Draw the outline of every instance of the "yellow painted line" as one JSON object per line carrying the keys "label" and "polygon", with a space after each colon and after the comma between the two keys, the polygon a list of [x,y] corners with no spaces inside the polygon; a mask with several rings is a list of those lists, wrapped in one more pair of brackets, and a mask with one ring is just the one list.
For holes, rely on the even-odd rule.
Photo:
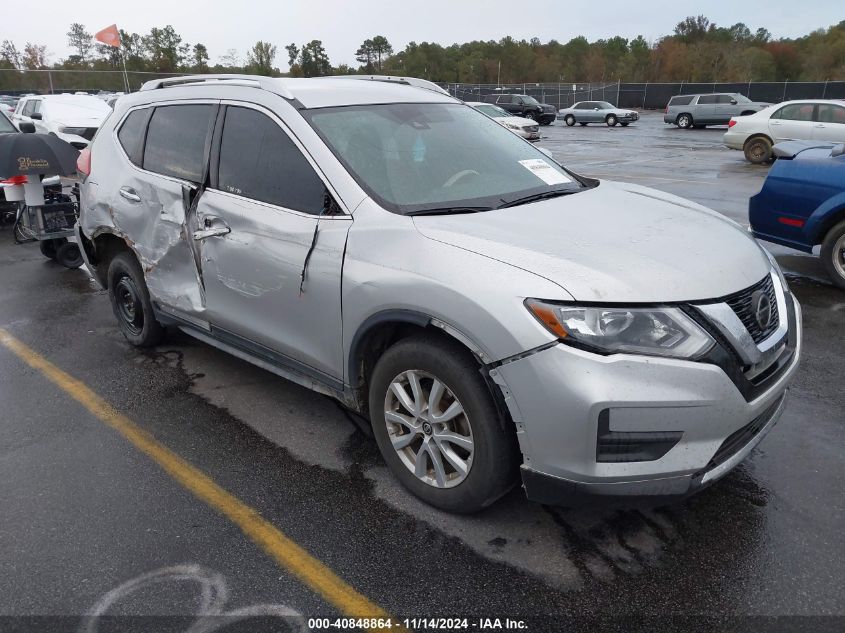
{"label": "yellow painted line", "polygon": [[[233,522],[283,568],[296,577],[347,617],[390,618],[389,614],[357,591],[338,576],[327,566],[311,555],[253,509],[214,482],[211,478],[160,443],[151,435],[118,411],[81,381],[68,374],[0,327],[0,343],[31,367],[37,370],[101,421],[119,433],[139,450],[153,460],[174,479],[197,497]],[[392,618],[394,631],[402,631],[396,618]],[[387,629],[371,628],[367,631],[378,631]]]}

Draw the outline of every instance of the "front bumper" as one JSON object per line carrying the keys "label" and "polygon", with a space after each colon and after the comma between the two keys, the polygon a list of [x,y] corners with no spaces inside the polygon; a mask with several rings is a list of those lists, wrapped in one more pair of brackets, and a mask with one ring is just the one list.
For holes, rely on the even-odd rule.
{"label": "front bumper", "polygon": [[[681,498],[715,481],[743,460],[777,421],[784,407],[785,393],[797,369],[801,350],[801,307],[790,297],[790,323],[788,349],[790,356],[762,389],[741,389],[737,383],[745,378],[730,375],[718,364],[622,354],[602,356],[560,344],[499,366],[491,376],[500,384],[516,427],[524,462],[522,468],[524,487],[529,498],[542,503],[577,505],[593,497]],[[659,458],[648,461],[598,461],[601,420],[609,421],[609,432],[624,436],[672,434],[681,438]]]}
{"label": "front bumper", "polygon": [[617,114],[617,120],[624,122],[634,122],[640,119],[638,112],[625,112]]}

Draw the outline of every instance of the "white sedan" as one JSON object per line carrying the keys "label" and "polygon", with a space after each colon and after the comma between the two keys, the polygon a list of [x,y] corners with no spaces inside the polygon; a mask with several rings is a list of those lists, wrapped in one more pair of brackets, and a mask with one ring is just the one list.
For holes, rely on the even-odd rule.
{"label": "white sedan", "polygon": [[747,160],[755,164],[765,163],[772,158],[772,146],[779,142],[789,140],[807,140],[840,143],[845,142],[845,100],[796,100],[773,105],[753,114],[732,118],[723,139],[727,147],[743,151]]}
{"label": "white sedan", "polygon": [[521,117],[514,116],[502,108],[492,104],[480,102],[466,102],[467,105],[471,106],[486,115],[494,119],[496,122],[520,136],[528,140],[534,141],[540,139],[539,124],[533,120]]}
{"label": "white sedan", "polygon": [[87,147],[99,127],[112,110],[106,103],[97,97],[81,94],[60,94],[56,95],[33,95],[23,97],[19,102],[12,117],[14,123],[19,126],[23,122],[33,122],[37,132],[53,134],[80,150]]}

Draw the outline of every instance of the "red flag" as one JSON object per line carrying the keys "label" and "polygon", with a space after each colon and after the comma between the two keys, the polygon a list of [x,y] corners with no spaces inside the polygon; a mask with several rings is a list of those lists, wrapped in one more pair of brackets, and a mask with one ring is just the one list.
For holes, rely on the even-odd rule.
{"label": "red flag", "polygon": [[94,37],[96,40],[110,46],[120,48],[120,35],[117,26],[114,24],[96,33]]}

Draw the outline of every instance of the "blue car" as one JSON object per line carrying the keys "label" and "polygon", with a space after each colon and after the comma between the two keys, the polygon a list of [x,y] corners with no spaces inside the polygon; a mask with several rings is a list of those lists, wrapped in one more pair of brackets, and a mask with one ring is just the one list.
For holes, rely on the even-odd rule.
{"label": "blue car", "polygon": [[777,157],[760,192],[749,200],[749,220],[754,237],[811,253],[814,246],[821,244],[821,259],[833,282],[845,290],[845,144],[837,145],[806,141],[788,141],[776,145],[773,150]]}

